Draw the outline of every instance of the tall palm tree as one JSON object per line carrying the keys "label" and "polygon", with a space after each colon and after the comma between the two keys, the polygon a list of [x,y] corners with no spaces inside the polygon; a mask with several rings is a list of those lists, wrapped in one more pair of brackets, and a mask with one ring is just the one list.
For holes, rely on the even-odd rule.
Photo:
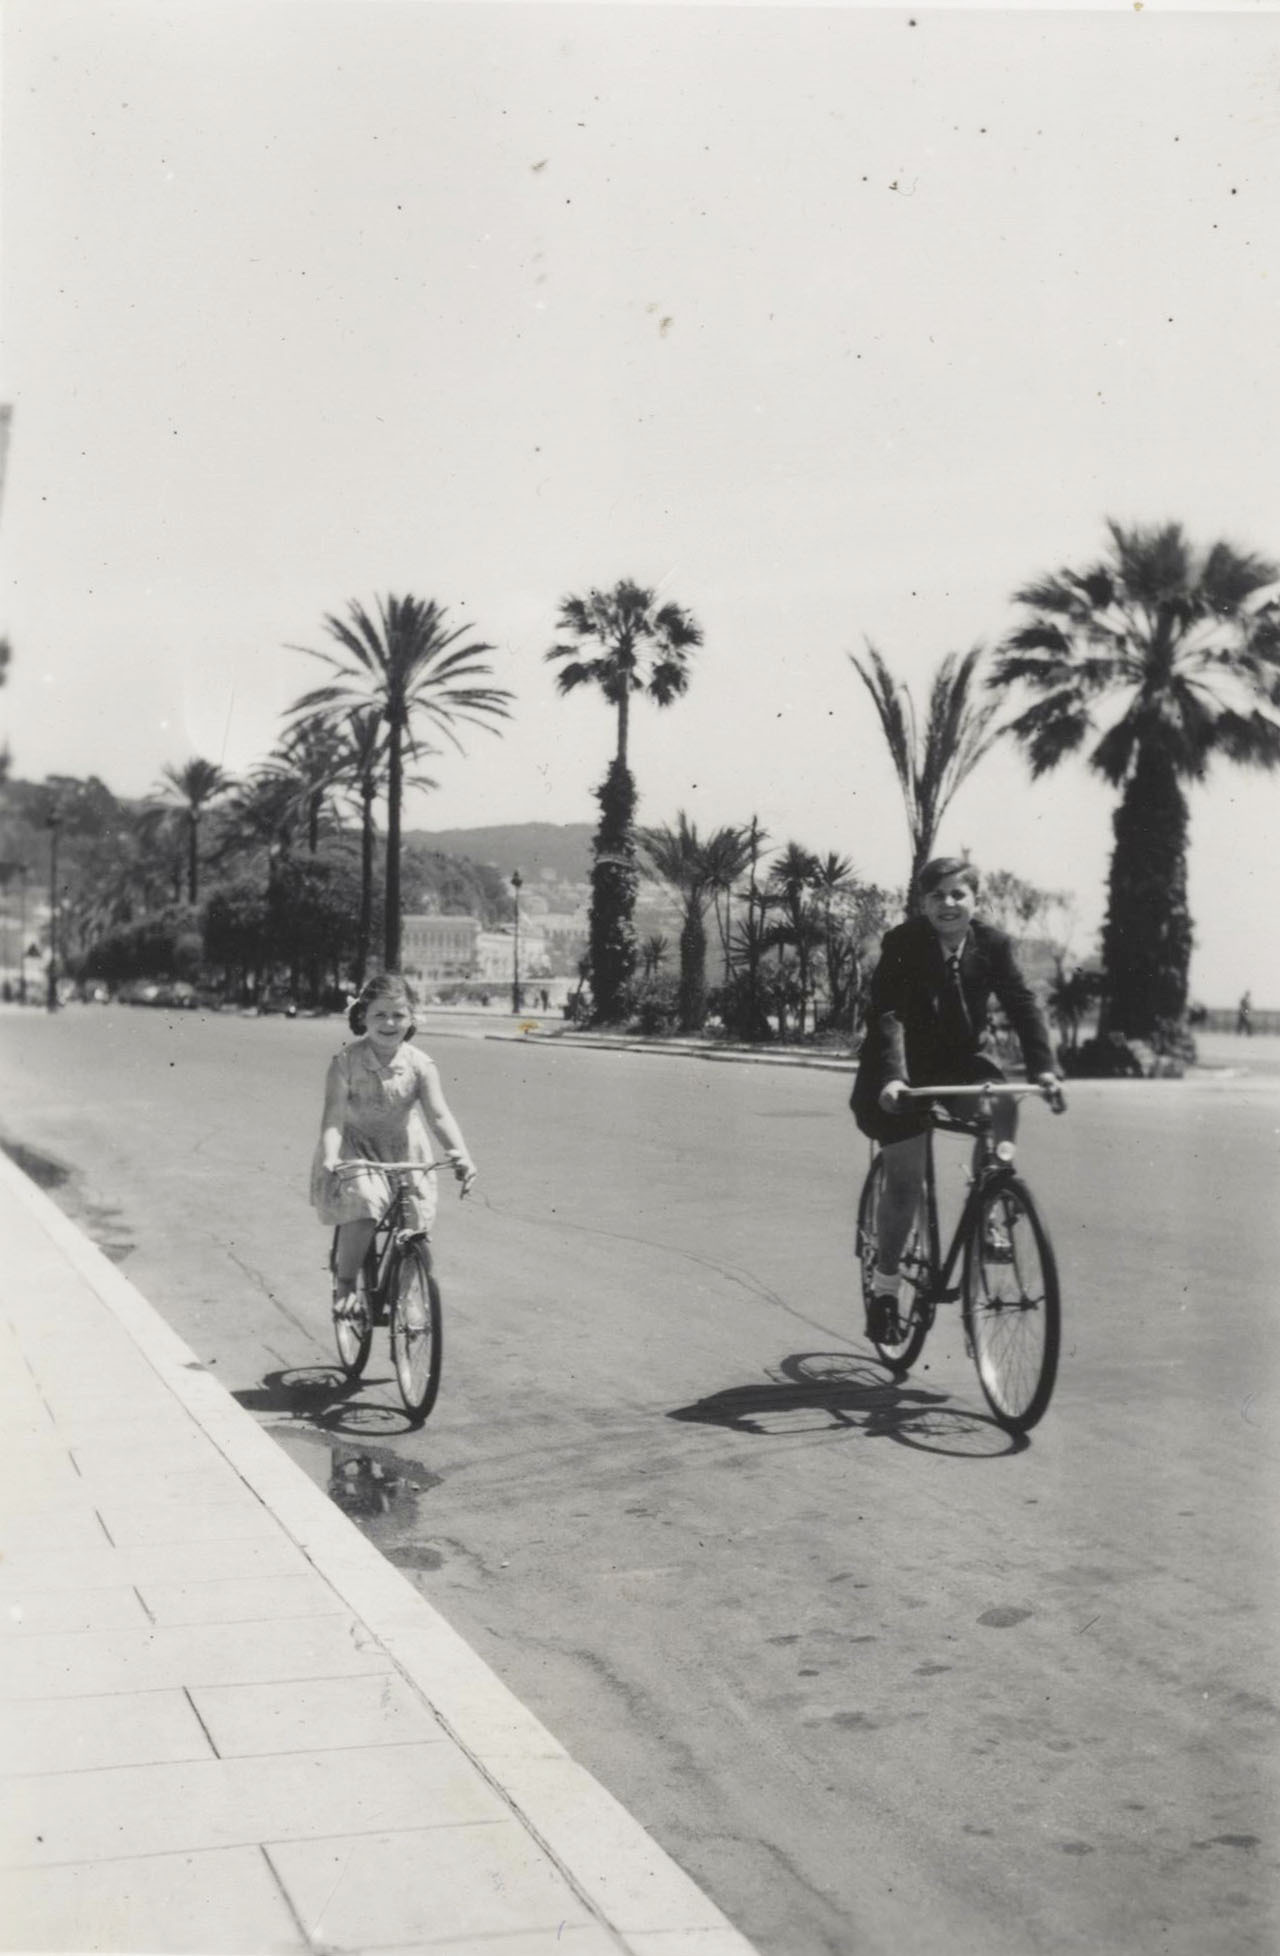
{"label": "tall palm tree", "polygon": [[[359,803],[361,829],[361,904],[357,938],[355,982],[358,987],[364,984],[372,938],[374,878],[373,873],[376,837],[373,804],[384,785],[387,771],[389,743],[387,726],[375,708],[365,707],[347,715],[341,725],[342,739],[341,778]],[[434,790],[439,783],[416,768],[404,777],[405,786],[420,790]],[[416,759],[438,751],[415,738],[406,739],[405,760]]]}
{"label": "tall palm tree", "polygon": [[707,855],[696,828],[680,810],[675,828],[668,825],[638,830],[637,839],[641,851],[657,875],[677,892],[681,903],[679,1017],[681,1031],[699,1031],[706,1021],[706,940],[705,911],[709,896]]}
{"label": "tall palm tree", "polygon": [[990,684],[1026,686],[1037,697],[1009,726],[1026,751],[1033,776],[1042,775],[1088,744],[1088,763],[1122,794],[1116,813],[1103,944],[1109,1028],[1144,1038],[1182,1021],[1193,932],[1186,899],[1188,812],[1183,783],[1203,780],[1213,757],[1269,769],[1280,763],[1280,597],[1280,566],[1220,541],[1203,550],[1192,547],[1179,524],[1128,528],[1108,519],[1109,549],[1100,560],[1080,571],[1065,568],[1025,586],[1013,595],[1030,617],[1003,642]]}
{"label": "tall palm tree", "polygon": [[946,654],[932,681],[924,724],[920,727],[910,689],[892,675],[877,649],[867,640],[867,663],[848,655],[873,700],[904,799],[911,845],[908,905],[915,909],[917,874],[931,856],[942,818],[958,789],[999,738],[1001,730],[992,728],[998,704],[980,698],[976,677],[984,649],[977,644],[965,654]]}
{"label": "tall palm tree", "polygon": [[624,578],[608,591],[590,589],[585,597],[571,595],[562,600],[557,619],[558,630],[566,636],[547,651],[546,660],[559,663],[556,688],[564,696],[585,684],[597,685],[617,713],[616,753],[597,795],[602,815],[594,844],[590,930],[591,975],[596,1019],[609,1023],[622,1015],[624,991],[634,969],[636,951],[632,921],[636,891],[634,815],[636,796],[628,762],[631,696],[641,693],[659,707],[667,706],[687,690],[691,649],[702,643],[702,632],[691,614],[673,602],[658,604],[656,592]]}
{"label": "tall palm tree", "polygon": [[401,821],[406,747],[413,743],[415,723],[422,719],[464,752],[454,729],[459,722],[497,729],[494,722],[509,717],[510,691],[485,684],[492,672],[484,657],[493,648],[469,636],[470,625],[447,626],[447,609],[414,596],[377,598],[375,618],[356,599],[349,602],[345,619],[328,613],[323,624],[342,650],[338,654],[297,647],[331,666],[338,678],[302,696],[290,711],[304,716],[320,711],[350,712],[364,706],[376,707],[388,728],[385,962],[388,969],[399,968],[401,940]]}
{"label": "tall palm tree", "polygon": [[168,765],[162,769],[161,792],[184,806],[186,814],[188,849],[188,901],[194,906],[198,897],[198,838],[201,815],[208,802],[230,790],[232,779],[218,765],[197,757],[180,766]]}

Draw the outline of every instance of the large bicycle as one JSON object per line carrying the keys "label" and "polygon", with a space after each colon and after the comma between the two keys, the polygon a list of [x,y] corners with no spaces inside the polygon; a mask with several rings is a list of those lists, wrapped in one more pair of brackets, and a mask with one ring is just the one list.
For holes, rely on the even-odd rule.
{"label": "large bicycle", "polygon": [[[1061,1332],[1060,1288],[1052,1246],[1027,1183],[1015,1172],[1013,1143],[993,1138],[993,1105],[997,1096],[1051,1095],[1038,1086],[991,1082],[975,1086],[944,1086],[903,1089],[903,1097],[931,1102],[921,1203],[899,1265],[903,1283],[893,1335],[872,1340],[882,1359],[901,1374],[918,1360],[940,1304],[960,1301],[967,1353],[973,1358],[982,1392],[997,1421],[1008,1430],[1025,1433],[1042,1418],[1050,1402],[1058,1366]],[[976,1138],[975,1160],[967,1197],[949,1245],[943,1250],[940,1233],[933,1137],[940,1130]],[[864,1183],[858,1208],[857,1247],[864,1304],[871,1297],[884,1162],[877,1151]],[[976,1102],[971,1119],[952,1112],[948,1104],[963,1099]]]}
{"label": "large bicycle", "polygon": [[[412,1225],[406,1207],[408,1180],[399,1179],[375,1231],[352,1293],[341,1315],[337,1309],[336,1288],[337,1231],[329,1254],[334,1290],[333,1326],[338,1358],[348,1381],[359,1380],[367,1365],[376,1324],[388,1324],[390,1352],[400,1398],[412,1425],[418,1426],[430,1415],[439,1391],[443,1353],[442,1301],[426,1236]],[[371,1168],[398,1178],[435,1172],[447,1163],[349,1161],[338,1164],[338,1174]]]}

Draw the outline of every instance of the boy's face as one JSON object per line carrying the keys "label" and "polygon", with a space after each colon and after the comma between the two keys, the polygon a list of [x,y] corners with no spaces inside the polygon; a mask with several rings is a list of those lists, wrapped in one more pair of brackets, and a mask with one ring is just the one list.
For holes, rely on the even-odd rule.
{"label": "boy's face", "polygon": [[957,941],[965,934],[976,907],[976,896],[966,880],[958,876],[943,879],[922,898],[924,913],[937,933],[946,941]]}

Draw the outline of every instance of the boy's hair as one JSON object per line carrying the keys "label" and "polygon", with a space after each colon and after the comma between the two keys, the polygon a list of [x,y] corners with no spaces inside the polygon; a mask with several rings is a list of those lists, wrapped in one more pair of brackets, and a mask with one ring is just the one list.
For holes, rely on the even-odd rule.
{"label": "boy's hair", "polygon": [[363,1035],[367,1029],[367,1007],[381,997],[394,998],[403,1001],[411,1015],[411,1022],[404,1035],[405,1040],[411,1038],[417,1030],[414,1018],[417,1007],[417,1000],[412,988],[400,974],[395,972],[381,972],[368,980],[347,1011],[348,1023],[353,1033]]}
{"label": "boy's hair", "polygon": [[979,874],[975,866],[967,859],[953,856],[940,856],[932,859],[924,865],[917,877],[917,888],[921,896],[927,895],[944,881],[956,878],[965,882],[976,897],[979,891]]}

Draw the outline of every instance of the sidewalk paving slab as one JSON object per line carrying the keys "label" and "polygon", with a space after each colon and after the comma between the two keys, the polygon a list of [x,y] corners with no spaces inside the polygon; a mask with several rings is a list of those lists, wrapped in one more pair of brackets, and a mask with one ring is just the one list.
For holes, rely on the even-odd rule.
{"label": "sidewalk paving slab", "polygon": [[0,1760],[0,1949],[37,1951],[430,1951],[436,1956],[752,1956],[749,1944],[698,1887],[237,1404],[130,1283],[10,1161],[0,1156],[0,1463]]}

